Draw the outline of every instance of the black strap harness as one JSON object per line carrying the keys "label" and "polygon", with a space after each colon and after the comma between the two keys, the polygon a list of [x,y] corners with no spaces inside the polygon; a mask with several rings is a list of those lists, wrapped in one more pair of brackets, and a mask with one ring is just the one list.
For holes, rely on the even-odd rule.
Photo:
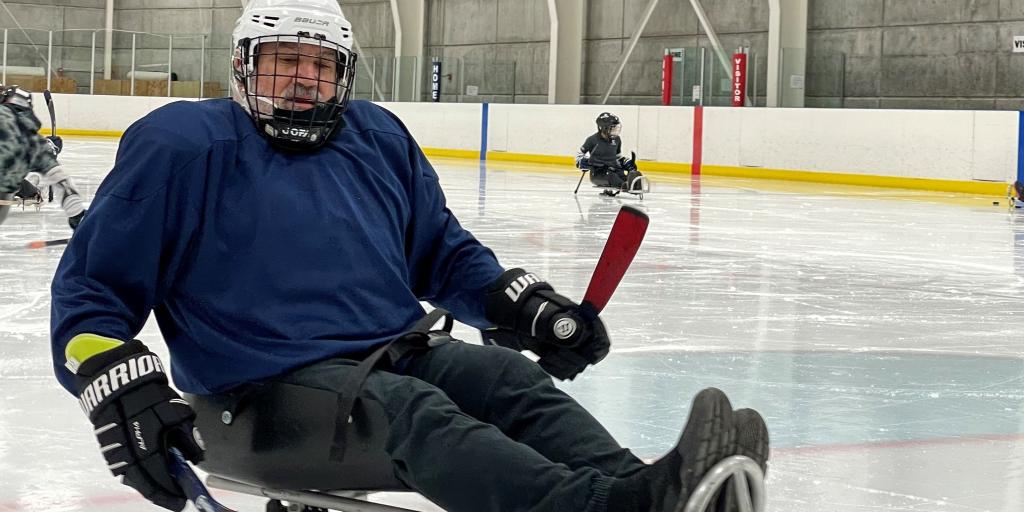
{"label": "black strap harness", "polygon": [[[414,324],[409,331],[376,349],[356,366],[355,370],[348,375],[342,388],[343,392],[338,395],[337,422],[329,458],[340,462],[344,457],[345,450],[344,435],[358,396],[370,372],[376,368],[386,366],[394,366],[403,358],[414,351],[424,350],[451,342],[452,338],[450,334],[453,324],[452,315],[447,311],[439,308],[433,310]],[[444,324],[441,330],[430,330],[443,317]]]}

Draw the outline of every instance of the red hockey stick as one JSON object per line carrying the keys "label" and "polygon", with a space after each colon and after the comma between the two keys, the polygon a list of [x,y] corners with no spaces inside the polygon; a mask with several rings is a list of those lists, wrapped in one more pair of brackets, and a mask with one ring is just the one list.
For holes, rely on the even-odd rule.
{"label": "red hockey stick", "polygon": [[582,306],[590,308],[596,316],[604,309],[628,268],[641,245],[649,224],[649,218],[645,213],[631,206],[623,206],[620,210],[611,230],[603,251],[599,259],[584,297]]}
{"label": "red hockey stick", "polygon": [[[581,305],[582,312],[592,320],[597,317],[607,304],[640,247],[649,224],[649,218],[645,213],[631,206],[623,206],[620,210],[611,230],[603,251],[598,261]],[[504,346],[516,350],[523,350],[520,334],[508,329],[494,327],[480,331],[484,344]],[[557,377],[563,380],[570,377]]]}

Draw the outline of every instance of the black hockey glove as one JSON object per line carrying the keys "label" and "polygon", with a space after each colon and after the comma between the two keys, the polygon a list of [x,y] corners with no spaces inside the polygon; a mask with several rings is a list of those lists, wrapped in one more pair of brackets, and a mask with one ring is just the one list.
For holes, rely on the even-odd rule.
{"label": "black hockey glove", "polygon": [[631,158],[627,158],[621,155],[618,160],[620,168],[624,171],[628,173],[637,170],[637,166],[635,162],[636,158],[635,152],[631,153]]}
{"label": "black hockey glove", "polygon": [[137,340],[126,343],[92,334],[83,334],[75,337],[67,346],[68,368],[75,373],[81,405],[93,423],[101,451],[114,475],[123,477],[122,483],[135,489],[151,502],[164,508],[180,512],[186,505],[186,496],[168,472],[168,446],[177,447],[193,464],[203,460],[201,440],[193,425],[195,414],[191,407],[171,388],[159,358]]}
{"label": "black hockey glove", "polygon": [[74,232],[82,221],[88,210],[84,210],[76,216],[68,217],[68,221],[69,225]]}
{"label": "black hockey glove", "polygon": [[490,287],[486,296],[485,311],[487,319],[496,327],[482,331],[485,343],[495,344],[518,350],[530,350],[539,356],[538,364],[548,373],[561,380],[572,379],[590,365],[601,361],[609,352],[610,342],[603,323],[595,313],[554,292],[550,285],[522,269],[516,268],[505,271]]}
{"label": "black hockey glove", "polygon": [[585,157],[577,159],[576,164],[577,168],[584,170],[588,170],[591,168],[590,159]]}
{"label": "black hockey glove", "polygon": [[62,152],[63,146],[63,141],[61,137],[56,135],[51,135],[46,137],[46,138],[49,143],[54,154],[54,156],[58,156]]}

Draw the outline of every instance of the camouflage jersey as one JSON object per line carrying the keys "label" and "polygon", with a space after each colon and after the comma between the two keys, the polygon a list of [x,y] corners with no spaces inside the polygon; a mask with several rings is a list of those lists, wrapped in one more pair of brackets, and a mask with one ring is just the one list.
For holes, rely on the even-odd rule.
{"label": "camouflage jersey", "polygon": [[[51,147],[44,138],[38,135],[41,124],[31,110],[9,105],[0,105],[0,200],[9,200],[19,188],[24,176],[30,172],[44,173],[56,166],[57,162]],[[0,204],[0,223],[6,216],[9,206]]]}

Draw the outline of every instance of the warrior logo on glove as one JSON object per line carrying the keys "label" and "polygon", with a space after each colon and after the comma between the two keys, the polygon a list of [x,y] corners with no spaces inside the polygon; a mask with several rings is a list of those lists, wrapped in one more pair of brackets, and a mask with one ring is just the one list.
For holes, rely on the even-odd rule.
{"label": "warrior logo on glove", "polygon": [[88,414],[101,404],[115,392],[137,380],[157,372],[161,374],[166,374],[158,357],[152,354],[144,354],[138,357],[130,359],[111,368],[99,376],[83,389],[80,400],[83,410]]}
{"label": "warrior logo on glove", "polygon": [[505,271],[491,286],[485,301],[485,314],[496,327],[483,331],[485,342],[500,345],[517,350],[529,350],[540,356],[538,362],[545,371],[559,379],[572,379],[589,365],[597,363],[608,354],[610,342],[602,321],[571,300],[554,292],[553,288],[534,274],[516,268]]}
{"label": "warrior logo on glove", "polygon": [[514,302],[517,302],[527,288],[532,284],[542,283],[541,281],[534,273],[526,273],[515,278],[505,290],[505,294]]}

